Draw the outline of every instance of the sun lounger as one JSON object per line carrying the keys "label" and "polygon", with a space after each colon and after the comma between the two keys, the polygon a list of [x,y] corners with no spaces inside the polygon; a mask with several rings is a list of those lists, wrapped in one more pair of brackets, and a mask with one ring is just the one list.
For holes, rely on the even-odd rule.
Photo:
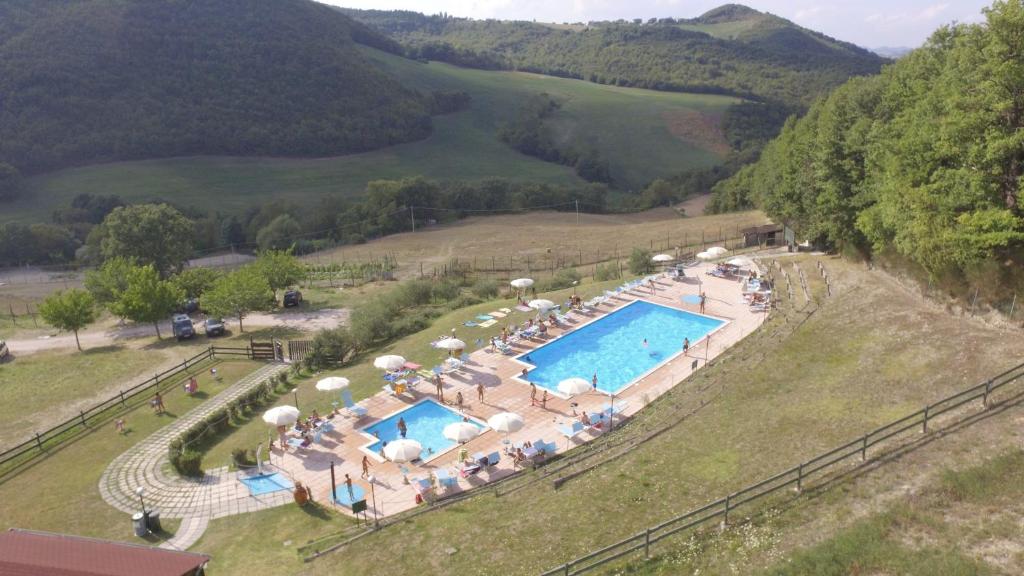
{"label": "sun lounger", "polygon": [[428,479],[420,478],[414,478],[409,480],[416,494],[420,496],[426,502],[433,494],[433,487],[431,483]]}
{"label": "sun lounger", "polygon": [[571,439],[579,434],[584,431],[584,427],[582,423],[575,420],[570,426],[562,425],[558,426],[559,432],[568,439]]}
{"label": "sun lounger", "polygon": [[292,447],[296,449],[301,451],[305,451],[311,444],[311,442],[307,443],[303,438],[294,437],[287,439],[287,444]]}
{"label": "sun lounger", "polygon": [[351,392],[347,389],[342,390],[342,399],[347,412],[355,417],[360,418],[367,415],[367,409],[354,403],[352,399]]}
{"label": "sun lounger", "polygon": [[493,452],[485,456],[482,452],[478,452],[473,454],[472,459],[473,457],[474,462],[481,463],[486,462],[486,467],[491,467],[499,463],[501,457],[499,452]]}
{"label": "sun lounger", "polygon": [[442,468],[434,471],[434,475],[437,481],[439,486],[446,488],[457,486],[457,478],[451,475],[447,469]]}

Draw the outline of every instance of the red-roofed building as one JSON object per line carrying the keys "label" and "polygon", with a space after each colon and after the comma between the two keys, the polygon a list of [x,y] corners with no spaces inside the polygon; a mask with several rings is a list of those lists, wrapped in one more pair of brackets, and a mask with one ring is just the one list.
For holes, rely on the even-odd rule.
{"label": "red-roofed building", "polygon": [[207,555],[167,550],[146,546],[68,535],[17,529],[13,528],[0,533],[0,576],[203,576],[205,566],[210,559]]}

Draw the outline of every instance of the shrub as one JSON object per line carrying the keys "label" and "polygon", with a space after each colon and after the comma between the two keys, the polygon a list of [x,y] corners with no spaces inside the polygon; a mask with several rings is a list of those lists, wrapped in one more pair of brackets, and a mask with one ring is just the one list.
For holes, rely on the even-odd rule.
{"label": "shrub", "polygon": [[461,288],[458,281],[447,278],[433,285],[432,294],[434,299],[446,302],[453,300],[458,297],[461,292]]}
{"label": "shrub", "polygon": [[622,278],[621,277],[620,269],[617,262],[616,263],[598,264],[595,268],[594,277],[596,281],[604,281]]}
{"label": "shrub", "polygon": [[577,270],[572,268],[558,270],[551,278],[541,280],[535,284],[536,292],[548,292],[567,288],[572,286],[574,282],[578,282],[581,276]]}
{"label": "shrub", "polygon": [[397,309],[426,304],[431,303],[433,286],[429,280],[411,280],[402,284],[391,296],[392,299],[391,304]]}
{"label": "shrub", "polygon": [[171,461],[175,468],[180,474],[190,477],[200,477],[204,475],[204,471],[201,465],[202,456],[199,452],[189,449],[185,449],[175,461]]}
{"label": "shrub", "polygon": [[256,464],[255,459],[250,449],[242,448],[236,448],[232,450],[232,460],[236,466],[251,466]]}
{"label": "shrub", "polygon": [[636,275],[642,275],[651,273],[654,269],[654,264],[651,260],[651,253],[647,250],[640,248],[634,248],[629,258],[629,268],[630,272]]}
{"label": "shrub", "polygon": [[492,279],[481,279],[472,285],[470,290],[474,295],[483,300],[494,299],[498,294],[499,290],[497,282]]}
{"label": "shrub", "polygon": [[478,304],[482,302],[482,300],[471,294],[463,294],[448,304],[448,309],[454,310]]}

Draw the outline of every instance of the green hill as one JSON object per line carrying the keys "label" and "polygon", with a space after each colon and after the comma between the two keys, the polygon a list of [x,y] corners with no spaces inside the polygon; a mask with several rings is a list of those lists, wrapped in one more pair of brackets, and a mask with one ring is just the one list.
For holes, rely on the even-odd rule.
{"label": "green hill", "polygon": [[304,0],[190,2],[74,0],[66,1],[8,0],[0,5],[0,159],[26,173],[100,161],[202,154],[309,156],[358,152],[422,138],[430,134],[430,100],[377,69],[358,51],[357,42],[394,50],[393,42],[323,5]]}
{"label": "green hill", "polygon": [[29,178],[20,197],[4,206],[0,220],[47,220],[53,209],[68,204],[77,193],[116,194],[133,203],[160,198],[209,211],[238,214],[273,198],[285,198],[300,205],[313,203],[326,195],[360,196],[370,181],[422,175],[435,180],[480,180],[496,176],[518,181],[568,185],[584,183],[569,168],[518,153],[496,138],[499,125],[514,118],[523,99],[545,92],[564,103],[549,122],[561,142],[591,141],[603,157],[608,159],[615,182],[625,190],[639,188],[650,180],[690,168],[703,168],[718,164],[727,148],[718,119],[738,100],[731,97],[660,92],[616,87],[525,73],[484,71],[437,63],[423,64],[364,46],[362,53],[377,69],[401,78],[404,84],[420,91],[466,91],[472,99],[468,109],[433,118],[433,131],[426,139],[359,154],[309,159],[223,156],[188,157],[109,163],[62,170]]}
{"label": "green hill", "polygon": [[344,10],[347,15],[387,33],[407,46],[411,54],[426,58],[485,68],[507,68],[584,79],[600,83],[665,90],[730,94],[797,107],[808,105],[814,98],[852,76],[877,73],[885,60],[869,51],[798,26],[782,18],[737,5],[725,5],[694,19],[664,19],[641,22],[594,22],[584,25],[561,26],[523,21],[479,21],[442,15],[428,16],[411,12]]}

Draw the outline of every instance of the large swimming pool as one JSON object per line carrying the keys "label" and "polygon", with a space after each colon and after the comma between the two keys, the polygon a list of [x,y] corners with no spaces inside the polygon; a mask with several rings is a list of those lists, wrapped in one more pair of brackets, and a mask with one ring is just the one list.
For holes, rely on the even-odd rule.
{"label": "large swimming pool", "polygon": [[598,389],[607,393],[617,392],[680,352],[685,337],[693,344],[724,324],[725,321],[643,301],[636,301],[530,352],[520,355],[517,359],[532,366],[525,379],[539,386],[555,392],[560,381],[573,377],[583,378],[589,381],[596,372],[598,380]]}
{"label": "large swimming pool", "polygon": [[[429,398],[400,411],[374,424],[362,429],[365,434],[380,439],[364,447],[369,451],[378,455],[384,442],[390,442],[400,438],[397,423],[400,417],[404,419],[407,427],[407,438],[418,441],[422,447],[421,459],[427,461],[452,447],[456,444],[443,436],[443,429],[449,424],[461,421],[462,417],[459,413]],[[482,429],[486,426],[471,418],[470,423]]]}

